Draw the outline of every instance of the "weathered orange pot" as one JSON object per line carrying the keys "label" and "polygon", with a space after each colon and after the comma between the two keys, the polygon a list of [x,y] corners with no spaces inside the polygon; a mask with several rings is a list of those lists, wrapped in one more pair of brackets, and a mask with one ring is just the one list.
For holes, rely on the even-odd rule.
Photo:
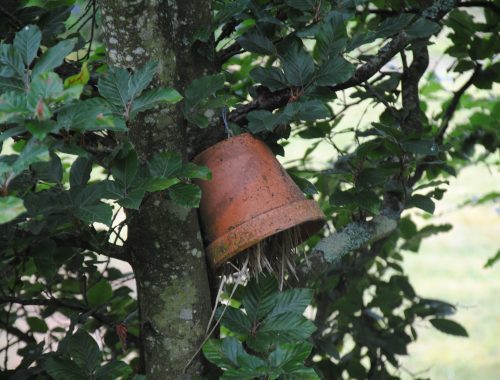
{"label": "weathered orange pot", "polygon": [[294,227],[298,227],[300,243],[323,226],[325,217],[315,201],[306,199],[301,191],[286,172],[266,145],[249,134],[242,134],[223,141],[202,152],[194,159],[195,163],[207,166],[212,172],[212,179],[208,181],[196,181],[202,190],[202,197],[199,209],[208,256],[213,268],[217,268],[232,257],[266,238]]}

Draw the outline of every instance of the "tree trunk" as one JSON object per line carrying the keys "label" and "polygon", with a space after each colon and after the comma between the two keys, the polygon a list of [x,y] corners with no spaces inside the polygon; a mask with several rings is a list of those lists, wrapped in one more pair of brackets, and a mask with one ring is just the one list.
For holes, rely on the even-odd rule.
{"label": "tree trunk", "polygon": [[[192,379],[201,375],[202,367],[200,354],[184,374],[184,368],[203,341],[210,311],[210,293],[202,241],[195,209],[187,209],[172,203],[160,192],[146,199],[138,212],[129,214],[127,247],[136,277],[140,309],[142,353],[148,379]],[[210,71],[210,55],[198,53],[192,45],[194,33],[210,21],[210,4],[208,0],[172,1],[129,1],[108,0],[101,2],[103,38],[107,46],[108,59],[112,64],[135,69],[149,60],[159,61],[161,85],[174,87],[181,92],[192,80]],[[172,106],[144,114],[130,127],[130,137],[141,161],[155,153],[167,150],[181,152],[185,158],[204,147],[195,146],[194,136],[199,136],[200,132],[187,126],[178,107]]]}

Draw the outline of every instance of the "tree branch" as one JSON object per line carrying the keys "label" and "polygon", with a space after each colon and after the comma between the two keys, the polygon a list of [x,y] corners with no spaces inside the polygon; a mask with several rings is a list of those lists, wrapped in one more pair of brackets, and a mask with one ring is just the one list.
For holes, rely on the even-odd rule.
{"label": "tree branch", "polygon": [[475,68],[473,73],[465,84],[455,92],[452,99],[443,116],[442,122],[437,136],[436,141],[440,144],[443,142],[444,136],[451,120],[458,107],[460,100],[462,96],[466,91],[474,82],[477,77],[481,74],[481,66],[478,64]]}
{"label": "tree branch", "polygon": [[[364,64],[358,67],[352,78],[347,81],[330,87],[331,91],[337,91],[346,89],[360,84],[373,76],[388,62],[409,43],[409,38],[403,30],[394,37],[394,38],[381,48],[377,54]],[[228,120],[241,126],[247,123],[246,116],[247,113],[258,109],[273,110],[281,107],[287,104],[291,95],[291,89],[284,89],[275,92],[265,91],[261,91],[256,99],[233,110],[228,116]]]}
{"label": "tree branch", "polygon": [[342,229],[322,239],[308,256],[308,260],[302,265],[297,268],[297,275],[301,284],[318,277],[322,274],[337,267],[343,257],[349,253],[380,240],[386,237],[396,230],[400,213],[387,208],[369,222],[352,222]]}
{"label": "tree branch", "polygon": [[13,303],[26,306],[53,306],[65,308],[85,313],[88,313],[97,320],[102,323],[109,326],[113,326],[115,325],[114,321],[110,318],[99,313],[87,307],[76,300],[72,299],[61,299],[51,298],[47,299],[45,298],[25,299],[19,298],[12,296],[2,296],[0,299],[0,305],[6,303]]}
{"label": "tree branch", "polygon": [[28,334],[13,326],[11,326],[7,325],[4,321],[0,320],[0,328],[3,329],[12,335],[24,342],[28,344],[35,344],[37,343],[34,337]]}

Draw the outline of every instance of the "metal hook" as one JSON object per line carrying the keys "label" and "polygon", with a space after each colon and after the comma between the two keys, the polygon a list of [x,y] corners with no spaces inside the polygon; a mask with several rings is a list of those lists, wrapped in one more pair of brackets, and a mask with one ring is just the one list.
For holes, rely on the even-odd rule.
{"label": "metal hook", "polygon": [[232,137],[234,136],[233,131],[229,128],[227,120],[227,106],[223,106],[225,107],[222,110],[222,119],[224,126],[225,131],[227,134],[228,138]]}

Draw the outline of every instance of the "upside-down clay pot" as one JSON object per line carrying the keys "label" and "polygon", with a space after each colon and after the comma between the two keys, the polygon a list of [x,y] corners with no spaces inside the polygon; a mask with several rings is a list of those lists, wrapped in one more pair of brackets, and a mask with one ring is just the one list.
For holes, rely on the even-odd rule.
{"label": "upside-down clay pot", "polygon": [[241,252],[266,238],[291,228],[298,227],[300,243],[323,227],[325,217],[315,201],[306,199],[301,191],[265,144],[251,135],[246,133],[225,140],[200,153],[194,160],[196,164],[208,166],[212,173],[212,180],[196,181],[203,191],[199,209],[207,253],[211,264],[214,269]]}

